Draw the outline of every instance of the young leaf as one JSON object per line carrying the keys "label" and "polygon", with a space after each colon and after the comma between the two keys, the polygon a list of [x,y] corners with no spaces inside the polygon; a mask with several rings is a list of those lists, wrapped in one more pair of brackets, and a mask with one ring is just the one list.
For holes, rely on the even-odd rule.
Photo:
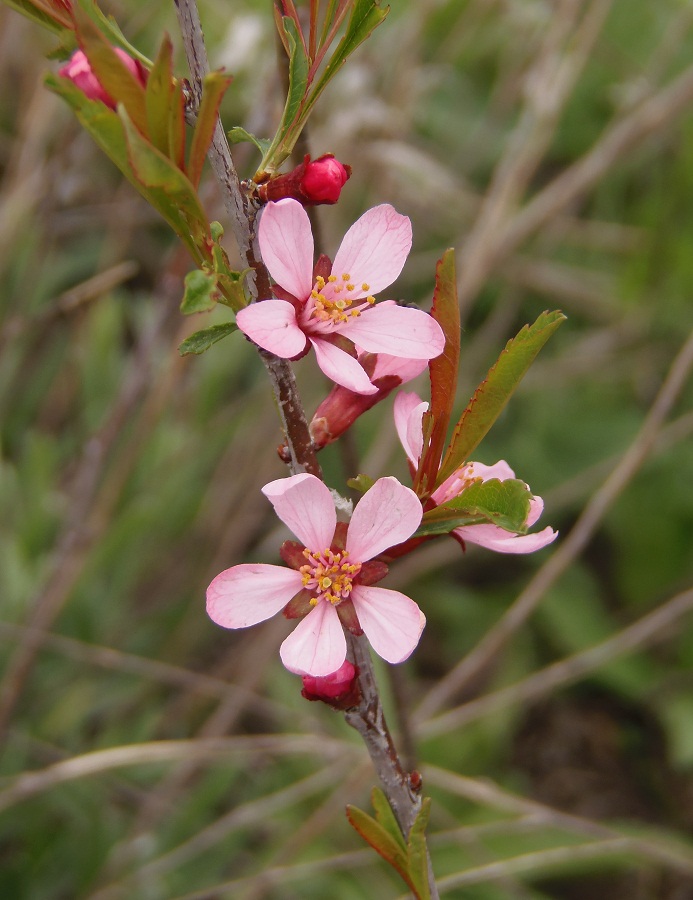
{"label": "young leaf", "polygon": [[104,37],[89,15],[77,1],[73,7],[73,12],[78,38],[97,78],[108,94],[118,103],[122,103],[137,129],[145,135],[147,131],[147,119],[144,87],[124,64],[112,46]]}
{"label": "young leaf", "polygon": [[204,78],[202,96],[190,150],[187,170],[189,178],[194,187],[198,187],[205,158],[216,126],[218,110],[224,93],[233,79],[219,72],[211,72]]}
{"label": "young leaf", "polygon": [[185,289],[183,298],[180,307],[181,312],[185,315],[208,311],[216,305],[217,280],[215,275],[197,269],[189,272],[184,278]]}
{"label": "young leaf", "polygon": [[430,438],[424,441],[424,447],[413,485],[415,492],[421,486],[424,493],[432,491],[445,443],[457,385],[460,348],[460,319],[457,295],[454,251],[449,248],[437,263],[435,287],[431,314],[441,327],[445,336],[445,347],[442,354],[429,362],[431,389],[431,403],[428,415],[431,420]]}
{"label": "young leaf", "polygon": [[[380,0],[356,0],[351,13],[344,35],[334,51],[321,76],[314,86],[307,101],[302,109],[300,118],[292,129],[291,136],[294,143],[303,126],[311,109],[326,86],[345,62],[349,55],[355,51],[370,35],[377,26],[381,24],[389,12],[390,6],[380,9]],[[289,148],[289,153],[293,144]]]}
{"label": "young leaf", "polygon": [[347,480],[347,485],[351,488],[360,492],[360,493],[364,493],[370,489],[375,484],[375,480],[364,474],[360,474]]}
{"label": "young leaf", "polygon": [[401,847],[404,852],[406,849],[406,845],[401,831],[389,802],[383,791],[379,787],[374,787],[371,792],[371,800],[375,813],[376,819],[379,823]]}
{"label": "young leaf", "polygon": [[30,19],[57,34],[61,34],[63,30],[72,28],[72,22],[66,10],[41,0],[2,0],[6,5]]}
{"label": "young leaf", "polygon": [[467,460],[494,423],[541,348],[566,318],[560,311],[545,312],[530,326],[524,326],[515,338],[510,340],[483,382],[479,385],[456,426],[436,482],[438,486]]}
{"label": "young leaf", "polygon": [[285,136],[297,119],[299,110],[305,99],[308,86],[308,78],[309,64],[300,34],[295,23],[292,18],[285,16],[282,20],[284,30],[289,48],[289,84],[286,101],[281,121],[275,137],[260,166],[260,171],[273,172],[289,154],[292,146],[282,148],[282,152],[278,154],[274,152],[280,147]]}
{"label": "young leaf", "polygon": [[226,133],[231,143],[237,143],[248,142],[254,144],[264,156],[267,152],[272,142],[270,139],[258,138],[240,126],[235,126]]}
{"label": "young leaf", "polygon": [[403,840],[401,845],[389,833],[383,826],[372,817],[358,808],[347,804],[346,811],[348,821],[367,843],[395,869],[410,887],[411,885],[408,874],[408,863],[406,849]]}
{"label": "young leaf", "polygon": [[516,479],[501,481],[497,479],[490,479],[486,481],[475,481],[455,498],[424,513],[421,525],[412,537],[418,537],[445,534],[459,527],[478,524],[492,524],[514,533],[523,533],[526,529],[526,522],[529,515],[531,494],[524,482]]}
{"label": "young leaf", "polygon": [[169,122],[174,91],[174,86],[172,60],[173,47],[169,36],[165,35],[162,41],[158,54],[148,78],[145,94],[145,100],[147,120],[147,132],[152,143],[163,155],[168,155],[169,149]]}
{"label": "young leaf", "polygon": [[410,830],[408,842],[408,870],[411,881],[420,900],[431,900],[428,867],[428,855],[425,834],[430,814],[431,799],[427,797],[422,800],[422,806]]}
{"label": "young leaf", "polygon": [[209,226],[195,189],[182,171],[171,161],[146,140],[134,126],[123,107],[119,107],[119,114],[124,126],[128,147],[128,158],[135,177],[146,190],[144,194],[160,213],[172,226],[190,249],[195,259],[201,261],[210,255],[208,246]]}
{"label": "young leaf", "polygon": [[206,351],[215,343],[237,330],[236,323],[227,322],[214,325],[194,333],[181,343],[178,349],[181,356],[192,354],[200,354]]}
{"label": "young leaf", "polygon": [[175,81],[173,87],[173,97],[170,106],[168,124],[168,153],[166,154],[181,172],[185,172],[186,129],[184,111],[183,85],[181,81]]}

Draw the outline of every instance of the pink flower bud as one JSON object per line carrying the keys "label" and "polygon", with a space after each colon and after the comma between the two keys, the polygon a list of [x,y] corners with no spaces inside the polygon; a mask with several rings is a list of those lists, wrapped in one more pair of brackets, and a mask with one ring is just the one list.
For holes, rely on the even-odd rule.
{"label": "pink flower bud", "polygon": [[[81,50],[77,50],[68,62],[60,68],[58,74],[72,81],[85,95],[88,99],[102,102],[111,109],[116,109],[116,103],[103,87],[95,74],[85,53]],[[146,82],[146,74],[140,63],[135,60],[120,48],[114,48],[115,52],[126,67],[137,80],[144,86]]]}
{"label": "pink flower bud", "polygon": [[333,204],[338,201],[342,188],[350,176],[350,167],[346,167],[330,154],[326,154],[306,165],[301,184],[302,191],[311,204]]}
{"label": "pink flower bud", "polygon": [[351,167],[343,164],[334,158],[333,154],[325,154],[312,162],[308,154],[302,163],[290,172],[272,178],[259,186],[257,190],[258,196],[262,202],[278,201],[287,198],[295,199],[304,205],[333,204],[338,201],[342,188],[351,175]]}
{"label": "pink flower bud", "polygon": [[319,677],[306,675],[302,676],[303,685],[302,696],[306,699],[313,701],[321,700],[337,709],[344,709],[357,704],[359,697],[359,693],[356,678],[358,670],[346,659],[337,671],[326,676]]}

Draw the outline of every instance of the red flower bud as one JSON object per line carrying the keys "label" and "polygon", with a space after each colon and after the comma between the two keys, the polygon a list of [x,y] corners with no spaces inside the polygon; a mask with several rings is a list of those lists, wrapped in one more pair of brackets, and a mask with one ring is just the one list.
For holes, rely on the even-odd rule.
{"label": "red flower bud", "polygon": [[313,701],[320,700],[337,709],[346,709],[357,704],[359,699],[359,692],[357,680],[357,670],[349,661],[345,660],[341,667],[330,675],[319,677],[305,675],[302,677],[303,685],[302,695],[305,699]]}
{"label": "red flower bud", "polygon": [[351,167],[340,162],[331,154],[325,154],[312,162],[308,154],[302,163],[290,172],[272,178],[258,187],[257,194],[261,201],[266,202],[289,198],[295,199],[304,205],[333,204],[338,201],[342,188],[351,175]]}
{"label": "red flower bud", "polygon": [[316,160],[307,163],[301,182],[301,188],[308,201],[314,204],[333,204],[338,201],[342,188],[350,176],[350,167],[346,167],[330,154],[326,154]]}
{"label": "red flower bud", "polygon": [[[88,99],[100,101],[112,109],[116,109],[116,103],[103,87],[95,74],[85,53],[81,50],[77,50],[68,62],[60,68],[58,74],[70,80],[85,94]],[[120,48],[114,48],[115,52],[126,67],[137,80],[144,86],[146,82],[146,74],[143,66]]]}

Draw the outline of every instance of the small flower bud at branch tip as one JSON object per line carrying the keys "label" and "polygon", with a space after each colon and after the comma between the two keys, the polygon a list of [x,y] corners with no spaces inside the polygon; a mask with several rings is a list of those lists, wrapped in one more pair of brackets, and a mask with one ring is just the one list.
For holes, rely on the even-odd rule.
{"label": "small flower bud at branch tip", "polygon": [[[74,85],[82,91],[88,99],[102,102],[111,109],[116,109],[116,103],[103,87],[95,74],[85,53],[81,50],[77,50],[66,64],[59,69],[59,75],[72,81]],[[146,73],[141,65],[120,48],[114,48],[115,52],[126,67],[137,80],[144,86],[146,82]]]}

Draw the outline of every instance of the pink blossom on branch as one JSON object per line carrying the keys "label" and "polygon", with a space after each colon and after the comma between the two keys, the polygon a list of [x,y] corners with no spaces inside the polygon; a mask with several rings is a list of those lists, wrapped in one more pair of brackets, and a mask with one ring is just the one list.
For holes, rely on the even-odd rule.
{"label": "pink blossom on branch", "polygon": [[[546,546],[555,540],[559,534],[549,527],[533,534],[517,534],[490,523],[465,526],[455,529],[452,533],[458,540],[475,544],[500,553],[519,554],[531,553]],[[416,468],[423,449],[422,424],[423,415],[429,405],[413,393],[400,392],[395,400],[394,409],[395,425],[401,443],[412,467]],[[516,478],[514,472],[503,459],[490,467],[478,462],[469,462],[460,467],[433,492],[430,499],[438,506],[455,498],[474,481],[496,479],[503,481]],[[526,524],[527,528],[533,526],[542,514],[544,505],[541,497],[533,496],[530,500],[530,509]]]}
{"label": "pink blossom on branch", "polygon": [[[116,104],[112,97],[105,90],[96,76],[86,55],[82,50],[76,50],[68,62],[59,69],[58,74],[70,80],[85,94],[88,99],[100,101],[110,108],[115,110]],[[131,57],[123,49],[113,48],[121,61],[136,79],[145,87],[146,81],[146,73],[141,64]]]}
{"label": "pink blossom on branch", "polygon": [[378,392],[356,357],[354,344],[367,352],[411,359],[432,359],[443,351],[445,340],[441,328],[431,316],[421,310],[399,306],[393,301],[384,301],[376,305],[374,294],[390,285],[400,274],[410,249],[412,240],[410,220],[386,204],[370,209],[348,230],[337,252],[330,276],[313,278],[314,243],[308,214],[297,200],[285,199],[266,206],[260,219],[259,240],[263,261],[286,299],[267,299],[244,308],[236,315],[239,328],[261,347],[283,358],[300,358],[312,345],[320,368],[330,379],[356,393],[370,394]]}
{"label": "pink blossom on branch", "polygon": [[346,642],[343,626],[355,634],[365,633],[376,653],[390,663],[401,663],[415,650],[426,620],[415,602],[400,592],[372,586],[386,575],[388,567],[374,558],[410,537],[420,524],[423,509],[415,494],[392,477],[380,478],[358,502],[347,527],[337,521],[334,501],[327,486],[311,474],[300,474],[268,483],[263,490],[279,517],[302,543],[285,542],[280,555],[291,568],[262,564],[240,564],[224,571],[213,580],[207,591],[207,612],[214,622],[226,628],[244,628],[261,622],[284,610],[285,616],[302,620],[281,645],[280,656],[287,669],[301,675],[323,677],[338,671],[346,659]]}

